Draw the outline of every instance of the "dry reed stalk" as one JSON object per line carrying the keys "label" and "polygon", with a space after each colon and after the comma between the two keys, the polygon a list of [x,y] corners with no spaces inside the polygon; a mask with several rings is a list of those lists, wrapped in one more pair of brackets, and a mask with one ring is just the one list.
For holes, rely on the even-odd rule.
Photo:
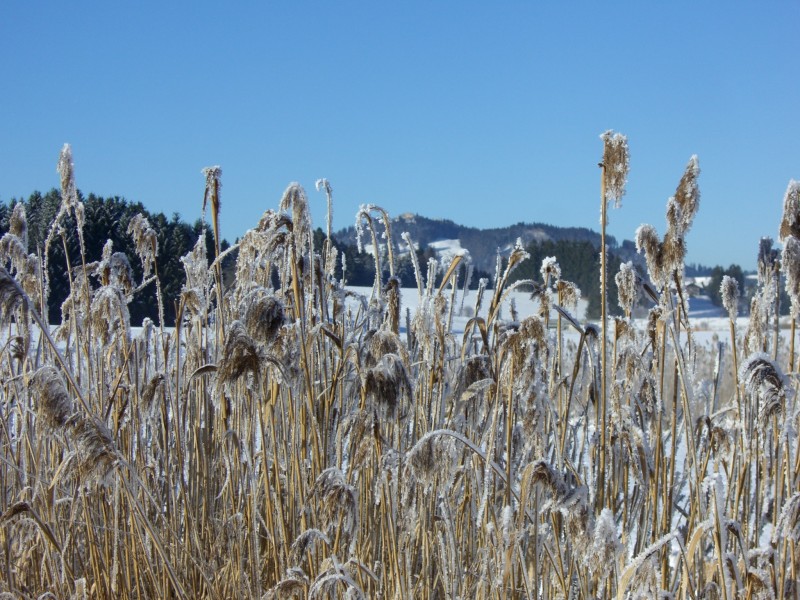
{"label": "dry reed stalk", "polygon": [[607,310],[606,306],[607,298],[607,250],[606,246],[607,206],[609,201],[614,200],[615,208],[619,206],[624,195],[629,167],[629,154],[626,136],[608,130],[600,136],[603,141],[604,148],[602,161],[599,165],[601,170],[601,263],[600,267],[601,291],[601,330],[602,334],[600,367],[601,371],[601,409],[602,420],[599,476],[601,483],[598,501],[598,506],[605,506],[604,491],[604,483],[606,468],[607,390]]}

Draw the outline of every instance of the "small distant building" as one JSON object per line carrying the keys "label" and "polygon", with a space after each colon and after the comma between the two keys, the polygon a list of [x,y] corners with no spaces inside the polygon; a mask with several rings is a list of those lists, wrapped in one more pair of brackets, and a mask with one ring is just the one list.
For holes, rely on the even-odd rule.
{"label": "small distant building", "polygon": [[694,282],[688,282],[685,286],[685,292],[690,298],[694,298],[699,296],[703,294],[705,290],[701,286]]}

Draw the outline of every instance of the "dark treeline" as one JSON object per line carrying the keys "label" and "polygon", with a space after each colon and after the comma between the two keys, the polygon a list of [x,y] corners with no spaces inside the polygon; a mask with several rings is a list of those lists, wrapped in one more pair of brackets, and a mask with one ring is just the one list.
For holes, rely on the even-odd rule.
{"label": "dark treeline", "polygon": [[[600,283],[600,250],[590,241],[558,240],[530,244],[526,249],[531,257],[519,265],[512,275],[513,280],[532,279],[542,282],[540,270],[543,259],[552,256],[556,258],[561,269],[562,279],[574,283],[580,288],[583,298],[588,301],[587,314],[588,318],[599,318],[601,310]],[[609,314],[621,314],[618,304],[616,286],[612,283],[609,287],[608,306]],[[608,267],[609,281],[613,282],[613,278],[619,270],[621,259],[613,253],[608,254]]]}
{"label": "dark treeline", "polygon": [[[142,267],[137,258],[133,240],[127,231],[131,218],[140,213],[148,219],[157,235],[158,245],[157,267],[164,299],[164,317],[166,326],[174,324],[176,308],[185,278],[185,273],[180,259],[194,248],[199,236],[205,231],[210,263],[213,246],[210,227],[198,220],[193,226],[183,222],[177,213],[168,218],[162,213],[150,213],[141,203],[128,201],[119,197],[104,198],[93,194],[84,197],[78,193],[85,206],[84,238],[87,263],[99,260],[107,240],[112,240],[114,252],[124,252],[129,259],[137,283],[142,282]],[[62,229],[65,237],[57,236],[50,247],[49,266],[50,292],[48,306],[48,317],[51,323],[61,323],[61,306],[70,292],[65,249],[72,267],[80,266],[81,258],[74,219],[71,214],[65,220]],[[8,231],[10,217],[14,206],[21,202],[25,207],[28,226],[28,252],[35,253],[42,251],[52,222],[59,210],[61,199],[60,191],[53,189],[45,194],[36,191],[25,200],[13,199],[8,205],[0,201],[0,237]],[[128,306],[132,325],[137,326],[147,317],[158,323],[158,310],[154,283],[150,284],[132,298]],[[227,260],[225,267],[230,268],[234,260]],[[224,240],[221,245],[223,250],[229,246]]]}
{"label": "dark treeline", "polygon": [[[198,220],[192,225],[184,222],[176,212],[169,218],[162,213],[151,213],[140,202],[131,202],[117,196],[104,198],[91,193],[84,197],[79,191],[79,198],[85,206],[84,238],[87,263],[100,260],[105,243],[111,239],[114,252],[124,252],[129,259],[137,283],[142,281],[142,266],[137,259],[134,242],[127,231],[131,218],[140,213],[146,217],[157,234],[158,246],[157,267],[163,295],[165,325],[174,325],[176,309],[185,279],[185,272],[180,259],[193,249],[199,236],[205,231],[209,263],[213,260],[213,240],[210,226]],[[61,322],[61,307],[70,290],[65,249],[72,267],[80,266],[81,259],[74,218],[70,214],[63,223],[64,241],[59,237],[50,245],[49,268],[50,291],[47,316],[52,324]],[[0,237],[9,231],[9,219],[15,205],[21,202],[25,207],[28,230],[28,253],[37,253],[42,250],[52,223],[61,206],[61,192],[53,189],[46,193],[34,192],[26,199],[13,199],[7,204],[0,200]],[[356,245],[334,240],[340,256],[335,274],[338,279],[342,278],[342,256],[346,267],[345,277],[348,285],[371,286],[375,278],[374,259],[370,252],[359,252]],[[137,326],[146,318],[159,321],[154,283],[134,296],[128,306],[132,325]],[[416,279],[411,258],[408,254],[397,257],[394,271],[404,287],[416,287]],[[427,273],[428,260],[437,256],[431,248],[416,250],[423,278]],[[236,253],[232,252],[223,263],[223,272],[228,273],[235,265]],[[325,233],[319,227],[315,232],[315,247],[321,249]],[[490,278],[487,272],[475,270],[471,281],[473,289],[481,277]],[[381,282],[385,283],[389,278],[388,265],[384,259]],[[223,251],[230,247],[224,239],[221,245]]]}
{"label": "dark treeline", "polygon": [[[169,218],[162,213],[150,213],[140,202],[130,202],[117,196],[106,198],[90,194],[82,198],[85,208],[84,236],[87,262],[99,260],[107,240],[112,240],[114,252],[124,252],[128,256],[137,282],[141,282],[142,268],[137,259],[133,240],[127,231],[131,219],[140,212],[148,219],[156,232],[158,241],[158,275],[162,287],[166,325],[174,324],[176,308],[185,279],[185,273],[180,259],[192,250],[199,236],[205,231],[209,263],[213,260],[212,234],[209,226],[198,220],[192,225],[184,222],[176,212]],[[577,285],[588,302],[587,315],[598,319],[600,311],[599,250],[590,240],[550,240],[531,244],[526,248],[530,255],[513,273],[512,280],[527,279],[541,280],[540,268],[543,258],[555,256],[562,270],[562,278]],[[8,231],[10,215],[15,204],[22,202],[25,206],[28,225],[28,252],[40,252],[61,203],[61,193],[54,188],[45,194],[34,192],[26,200],[13,199],[7,204],[0,200],[0,237]],[[51,323],[61,322],[61,306],[69,291],[65,254],[65,245],[71,266],[79,266],[80,256],[76,230],[71,215],[64,224],[65,243],[60,238],[50,246],[49,268],[50,288],[48,315]],[[359,252],[357,246],[339,238],[334,241],[339,253],[335,275],[338,280],[342,278],[342,257],[346,266],[344,277],[350,286],[371,286],[374,281],[374,259],[370,252]],[[146,316],[157,323],[158,317],[155,286],[151,284],[133,297],[129,305],[132,325],[139,325]],[[738,281],[743,297],[748,298],[743,271],[737,264],[725,269],[718,267],[710,269],[712,278],[706,290],[714,304],[720,304],[719,287],[723,275],[730,275]],[[396,257],[395,272],[403,287],[416,287],[416,279],[411,258],[407,253]],[[437,254],[428,246],[415,250],[423,278],[427,276],[427,262]],[[616,286],[612,283],[609,288],[608,306],[611,314],[619,314]],[[608,273],[611,283],[619,268],[621,259],[612,251],[609,255]],[[474,269],[470,287],[475,288],[481,278],[486,278],[493,285],[494,273]],[[315,247],[321,249],[325,233],[318,228],[315,232]],[[236,256],[234,251],[222,266],[226,272],[233,268]],[[382,284],[389,278],[387,260],[383,260]],[[465,269],[461,269],[459,285],[463,286]],[[230,245],[224,240],[221,245],[224,251]],[[788,309],[788,302],[781,302],[783,311]],[[746,311],[748,306],[744,301],[741,308]]]}

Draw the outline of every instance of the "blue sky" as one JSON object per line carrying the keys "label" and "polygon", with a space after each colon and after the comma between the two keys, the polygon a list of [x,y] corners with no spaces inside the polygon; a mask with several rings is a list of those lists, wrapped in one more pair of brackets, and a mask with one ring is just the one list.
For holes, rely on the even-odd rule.
{"label": "blue sky", "polygon": [[376,203],[395,215],[409,211],[479,227],[501,226],[522,221],[599,228],[599,134],[610,128],[628,135],[631,157],[629,184],[622,208],[610,211],[610,234],[631,240],[639,223],[651,223],[663,234],[665,208],[692,153],[699,155],[701,205],[688,239],[688,262],[754,267],[759,237],[776,235],[788,180],[800,177],[800,2],[612,2],[341,2],[75,2],[6,2],[0,27],[0,201],[59,185],[55,167],[63,143],[72,144],[78,187],[85,193],[117,195],[192,222],[201,215],[205,166],[223,166],[222,231],[231,241],[256,224],[264,209],[276,208],[285,187],[294,180],[305,186],[314,207],[315,225],[325,227],[325,197],[313,189],[316,178],[328,177],[334,189],[334,229],[351,224],[360,203]]}

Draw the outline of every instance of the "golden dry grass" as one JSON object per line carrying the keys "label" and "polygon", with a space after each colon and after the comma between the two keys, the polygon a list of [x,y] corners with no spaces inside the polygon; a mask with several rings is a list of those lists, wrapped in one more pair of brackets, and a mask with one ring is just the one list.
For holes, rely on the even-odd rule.
{"label": "golden dry grass", "polygon": [[[418,280],[419,309],[407,318],[407,336],[399,336],[402,306],[395,280],[377,280],[372,295],[353,307],[333,273],[337,253],[330,241],[314,249],[305,191],[292,184],[275,212],[269,211],[238,245],[237,277],[223,289],[218,259],[209,266],[202,243],[184,259],[187,275],[175,329],[148,322],[134,333],[124,305],[142,286],[128,280],[121,256],[88,266],[82,257],[70,257],[72,289],[64,319],[51,338],[38,316],[46,304],[45,256],[21,256],[24,214],[0,245],[0,301],[3,335],[0,356],[0,595],[25,598],[728,598],[797,597],[800,562],[800,464],[795,367],[773,337],[775,264],[766,265],[748,330],[733,328],[723,359],[694,343],[681,292],[682,266],[647,256],[662,283],[673,283],[655,295],[647,330],[637,330],[626,316],[609,322],[606,359],[597,326],[576,323],[561,306],[576,294],[550,261],[539,284],[542,306],[559,305],[558,324],[548,328],[549,310],[516,322],[498,317],[510,272],[526,255],[516,248],[507,269],[498,271],[492,298],[476,297],[489,307],[488,317],[471,319],[465,335],[456,337],[450,327],[458,264],[435,282],[435,264]],[[157,252],[149,224],[140,220],[132,234],[139,237],[139,258],[157,278]],[[59,216],[81,210],[74,197],[70,155],[61,159],[65,203]],[[370,206],[358,212],[372,233],[390,221],[384,210]],[[220,172],[208,171],[208,198],[217,232]],[[666,238],[681,249],[687,222],[676,218]],[[696,208],[689,185],[679,185],[677,204]],[[630,295],[641,287],[629,271],[620,278]],[[566,327],[579,330],[578,346],[563,341]],[[663,243],[653,237],[649,253]]]}

